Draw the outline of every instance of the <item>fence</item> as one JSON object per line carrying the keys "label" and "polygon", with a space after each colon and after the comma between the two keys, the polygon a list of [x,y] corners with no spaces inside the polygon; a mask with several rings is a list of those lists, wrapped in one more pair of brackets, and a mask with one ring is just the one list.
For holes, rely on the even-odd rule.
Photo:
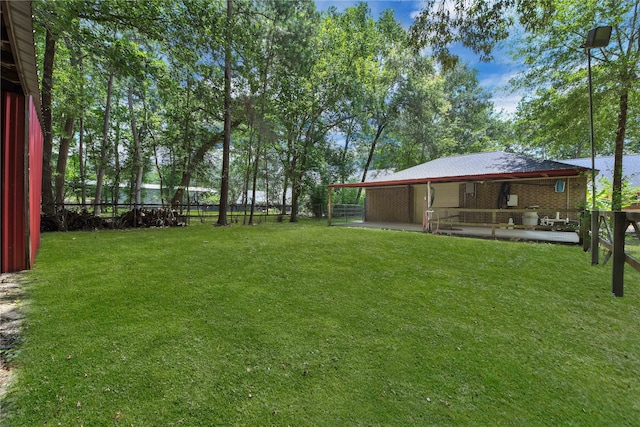
{"label": "fence", "polygon": [[331,219],[339,220],[342,219],[346,222],[350,220],[356,220],[360,221],[364,219],[363,206],[358,204],[336,204],[332,206],[331,215]]}
{"label": "fence", "polygon": [[638,223],[640,220],[640,212],[616,212],[596,211],[592,213],[592,217],[595,222],[596,238],[592,235],[592,264],[599,264],[599,253],[598,244],[608,249],[603,262],[604,265],[612,256],[612,292],[614,296],[622,297],[624,293],[624,269],[625,263],[630,265],[635,269],[640,272],[640,261],[625,251],[625,240],[628,229],[632,226],[634,235],[640,239],[640,227]]}
{"label": "fence", "polygon": [[[191,218],[198,218],[202,221],[211,219],[216,221],[219,214],[219,205],[194,203],[173,205],[156,203],[143,203],[139,207],[128,203],[126,204],[101,203],[101,217],[114,219],[125,212],[132,210],[136,208],[149,210],[170,209],[174,211],[178,214],[185,217],[188,223]],[[286,206],[283,214],[281,205],[259,205],[255,207],[253,215],[253,222],[259,223],[266,222],[281,222],[291,214],[291,206]],[[228,206],[226,211],[229,222],[234,223],[245,223],[249,221],[250,215],[250,205],[245,206],[241,204],[233,204]],[[66,203],[63,205],[56,205],[57,211],[94,212],[95,203]]]}

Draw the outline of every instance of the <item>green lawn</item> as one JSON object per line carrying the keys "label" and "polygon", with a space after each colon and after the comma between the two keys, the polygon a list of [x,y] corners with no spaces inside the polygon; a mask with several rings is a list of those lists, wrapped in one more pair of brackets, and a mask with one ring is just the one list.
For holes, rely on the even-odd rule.
{"label": "green lawn", "polygon": [[16,360],[21,366],[18,380],[1,407],[8,426],[196,426],[493,425],[638,425],[640,406],[640,273],[627,268],[625,298],[610,297],[611,265],[594,267],[580,247],[464,239],[405,232],[327,227],[318,223],[224,227],[196,224],[184,229],[141,230],[45,234],[28,291],[28,318],[24,342]]}

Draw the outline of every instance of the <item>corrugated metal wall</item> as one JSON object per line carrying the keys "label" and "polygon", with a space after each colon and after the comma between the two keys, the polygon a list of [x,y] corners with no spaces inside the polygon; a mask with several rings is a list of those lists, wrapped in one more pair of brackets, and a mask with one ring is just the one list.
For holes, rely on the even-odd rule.
{"label": "corrugated metal wall", "polygon": [[16,93],[2,92],[1,133],[1,189],[0,193],[1,223],[1,272],[9,272],[27,269],[32,266],[40,244],[40,215],[42,156],[43,135],[33,102],[30,97],[27,110],[24,96]]}
{"label": "corrugated metal wall", "polygon": [[42,189],[42,168],[43,146],[43,133],[38,118],[32,97],[30,97],[29,108],[29,210],[29,214],[30,262],[29,268],[33,266],[40,244],[41,197]]}
{"label": "corrugated metal wall", "polygon": [[25,206],[26,199],[25,186],[25,97],[14,93],[2,92],[2,99],[2,196],[2,272],[8,272],[20,270],[27,268],[28,253],[27,249]]}

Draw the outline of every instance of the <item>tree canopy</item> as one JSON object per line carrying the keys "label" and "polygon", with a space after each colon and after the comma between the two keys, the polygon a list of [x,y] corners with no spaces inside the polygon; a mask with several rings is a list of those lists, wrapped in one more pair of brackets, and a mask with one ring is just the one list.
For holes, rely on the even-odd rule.
{"label": "tree canopy", "polygon": [[411,29],[411,40],[416,47],[430,46],[436,57],[449,68],[455,65],[456,59],[451,50],[452,45],[459,43],[473,50],[484,60],[490,60],[496,46],[510,38],[515,56],[523,61],[527,69],[515,82],[516,87],[527,93],[519,107],[516,119],[516,132],[520,149],[541,152],[553,158],[562,158],[583,156],[590,152],[587,77],[588,58],[584,47],[588,30],[605,25],[613,28],[611,41],[607,47],[588,50],[592,60],[595,139],[597,153],[615,155],[612,210],[620,210],[622,205],[622,161],[624,153],[638,152],[639,124],[638,93],[640,86],[640,1],[634,0],[579,1],[575,0],[499,0],[488,2],[480,0],[429,0]]}
{"label": "tree canopy", "polygon": [[464,63],[445,69],[437,58],[411,48],[409,33],[398,23],[391,10],[374,17],[366,2],[339,11],[334,8],[319,12],[311,0],[224,1],[184,0],[132,2],[116,0],[48,1],[34,1],[38,48],[42,62],[42,90],[46,139],[43,184],[43,208],[50,213],[70,202],[93,202],[97,214],[104,203],[137,207],[143,203],[144,183],[161,185],[159,203],[176,206],[192,202],[189,187],[208,187],[210,191],[199,194],[199,203],[245,204],[253,215],[258,192],[266,193],[265,203],[291,209],[292,222],[301,211],[311,212],[325,201],[328,183],[361,179],[369,168],[400,169],[447,154],[480,151],[496,147],[505,135],[505,121],[495,113],[489,94],[481,89],[474,72]]}

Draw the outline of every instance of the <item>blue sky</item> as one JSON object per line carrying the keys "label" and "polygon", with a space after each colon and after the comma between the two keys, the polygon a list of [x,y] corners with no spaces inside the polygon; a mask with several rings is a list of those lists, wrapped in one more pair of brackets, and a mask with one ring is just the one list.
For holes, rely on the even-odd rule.
{"label": "blue sky", "polygon": [[[508,92],[506,86],[510,78],[522,69],[522,66],[514,62],[507,53],[506,49],[498,49],[494,54],[494,60],[489,63],[480,62],[477,55],[470,51],[459,46],[453,46],[452,50],[460,56],[470,67],[478,70],[478,78],[482,87],[486,89],[492,96],[496,111],[503,111],[508,115],[514,113],[522,95]],[[393,8],[396,19],[408,30],[414,19],[423,6],[422,0],[367,0],[368,4],[373,16],[377,19],[378,15],[384,10]],[[317,10],[325,10],[332,6],[336,7],[339,11],[358,3],[358,0],[316,0]]]}

